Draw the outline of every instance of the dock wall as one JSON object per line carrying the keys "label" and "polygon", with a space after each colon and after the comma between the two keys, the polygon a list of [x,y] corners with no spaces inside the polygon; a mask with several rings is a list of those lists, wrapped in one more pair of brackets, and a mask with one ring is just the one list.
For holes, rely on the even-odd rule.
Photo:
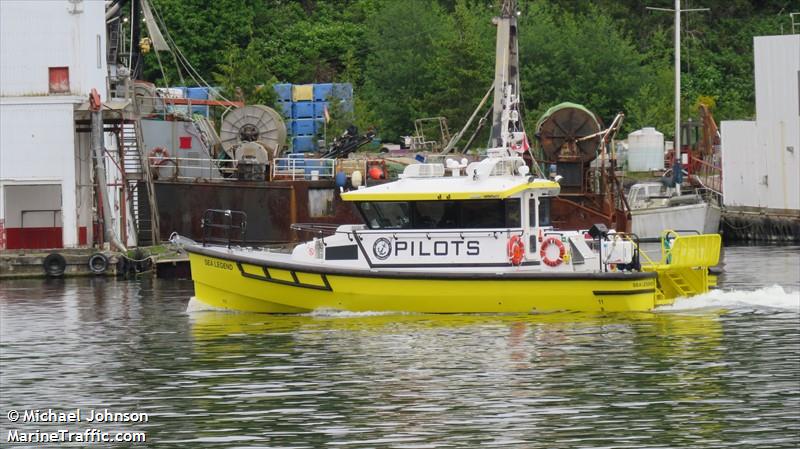
{"label": "dock wall", "polygon": [[773,242],[800,243],[800,213],[794,211],[745,207],[731,207],[723,209],[721,223],[721,233],[725,242]]}

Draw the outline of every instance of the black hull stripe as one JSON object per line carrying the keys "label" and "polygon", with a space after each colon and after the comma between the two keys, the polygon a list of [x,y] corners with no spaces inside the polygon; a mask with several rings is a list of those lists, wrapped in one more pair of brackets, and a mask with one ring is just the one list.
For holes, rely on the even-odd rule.
{"label": "black hull stripe", "polygon": [[283,285],[326,291],[333,291],[325,274],[320,274],[323,285],[322,286],[300,282],[295,271],[290,272],[294,282],[273,278],[268,271],[269,267],[261,266],[264,273],[263,276],[252,274],[245,271],[241,261],[235,261],[240,273],[243,277]]}
{"label": "black hull stripe", "polygon": [[[549,281],[580,280],[612,280],[635,281],[651,279],[656,279],[656,272],[615,272],[593,273],[569,273],[513,272],[500,275],[496,273],[465,273],[407,272],[388,272],[368,271],[364,269],[354,269],[310,266],[302,264],[278,262],[269,262],[256,258],[243,255],[233,255],[207,247],[191,245],[185,245],[184,249],[188,252],[230,261],[236,263],[244,263],[257,266],[267,270],[272,268],[303,273],[311,273],[332,276],[336,275],[366,278],[434,280],[482,280],[515,281],[526,280]],[[404,265],[403,268],[421,268],[414,265]]]}

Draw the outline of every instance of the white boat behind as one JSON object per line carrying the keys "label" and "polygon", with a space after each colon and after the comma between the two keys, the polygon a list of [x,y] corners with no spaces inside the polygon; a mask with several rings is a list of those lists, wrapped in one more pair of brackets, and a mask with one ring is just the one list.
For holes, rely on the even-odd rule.
{"label": "white boat behind", "polygon": [[670,229],[696,232],[700,234],[712,234],[718,232],[721,214],[721,209],[717,204],[705,199],[698,193],[671,196],[665,193],[663,185],[659,183],[638,183],[631,187],[628,196],[628,201],[631,208],[632,220],[632,233],[643,239],[657,239],[664,230]]}

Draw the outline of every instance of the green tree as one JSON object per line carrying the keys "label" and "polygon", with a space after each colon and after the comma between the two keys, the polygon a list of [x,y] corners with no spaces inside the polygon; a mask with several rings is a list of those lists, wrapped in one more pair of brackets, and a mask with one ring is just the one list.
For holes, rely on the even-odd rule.
{"label": "green tree", "polygon": [[[246,48],[252,36],[255,1],[231,0],[152,0],[151,4],[167,27],[166,31],[192,66],[208,81],[212,72],[216,69],[217,65],[225,61],[225,53],[231,47]],[[145,56],[145,78],[160,84],[164,81],[155,55],[152,51]],[[166,75],[171,85],[178,85],[180,79],[177,68],[171,56],[161,56]],[[190,79],[190,74],[186,67],[180,67],[184,79]]]}
{"label": "green tree", "polygon": [[652,67],[645,75],[644,81],[637,92],[626,100],[624,107],[626,118],[624,130],[629,132],[644,127],[654,127],[667,136],[672,136],[674,128],[674,72],[666,68]]}
{"label": "green tree", "polygon": [[243,101],[248,104],[260,104],[274,106],[276,99],[276,94],[272,87],[278,80],[260,65],[261,59],[257,49],[255,49],[255,40],[251,42],[244,50],[237,47],[230,47],[224,56],[224,60],[217,65],[217,70],[213,74],[214,81],[223,88],[224,95],[229,99]]}
{"label": "green tree", "polygon": [[589,7],[586,13],[575,14],[542,1],[529,3],[527,12],[520,17],[520,54],[520,75],[525,104],[529,112],[526,119],[530,129],[544,111],[555,104],[565,101],[580,103],[608,121],[618,112],[622,111],[626,100],[635,95],[641,87],[644,71],[642,65],[644,56],[611,18],[597,8]]}
{"label": "green tree", "polygon": [[404,133],[409,133],[415,119],[432,115],[438,115],[439,111],[431,108],[431,93],[437,90],[442,71],[448,69],[440,66],[442,47],[438,45],[452,30],[443,10],[437,4],[419,0],[388,2],[375,14],[369,17],[367,26],[373,32],[366,38],[369,50],[365,72],[364,94],[369,98],[370,109],[377,112],[378,127],[385,139],[394,140]]}
{"label": "green tree", "polygon": [[430,108],[430,115],[440,115],[446,117],[452,127],[462,127],[487,90],[492,84],[494,77],[495,27],[491,25],[492,10],[479,3],[470,2],[466,0],[455,0],[453,7],[453,12],[447,16],[447,25],[443,27],[445,31],[439,44],[434,63],[444,69],[436,72],[438,76],[426,98]]}
{"label": "green tree", "polygon": [[[232,96],[238,86],[248,102],[269,102],[272,91],[257,88],[277,80],[293,83],[352,82],[355,92],[355,123],[361,128],[376,124],[386,141],[411,132],[415,118],[444,115],[455,129],[465,121],[493,80],[495,28],[489,20],[498,13],[498,0],[150,0],[170,35],[194,69],[207,81],[220,84]],[[654,0],[648,3],[637,0],[520,0],[519,35],[524,118],[530,127],[547,107],[563,101],[580,102],[608,121],[619,111],[627,112],[626,127],[656,126],[668,135],[672,132],[672,14],[647,10],[645,5],[673,7],[673,0]],[[683,7],[711,7],[711,13],[685,14],[682,39],[682,117],[694,116],[691,105],[701,96],[714,98],[716,120],[749,118],[754,115],[753,36],[788,33],[790,24],[787,12],[792,10],[797,0],[683,0]],[[163,75],[153,52],[145,56],[144,78],[162,85],[167,78],[172,85],[179,85],[179,73],[171,57],[162,53]],[[180,67],[187,84],[192,84],[187,67]]]}

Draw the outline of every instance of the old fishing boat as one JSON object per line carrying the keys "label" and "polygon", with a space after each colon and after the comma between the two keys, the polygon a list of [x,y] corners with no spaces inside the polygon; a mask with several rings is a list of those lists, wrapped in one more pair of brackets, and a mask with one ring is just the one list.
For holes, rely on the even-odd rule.
{"label": "old fishing boat", "polygon": [[705,199],[698,193],[675,195],[668,194],[662,183],[646,182],[633,185],[629,191],[627,200],[631,207],[632,221],[632,232],[643,239],[657,239],[663,229],[678,229],[700,233],[716,233],[719,229],[721,214],[721,208],[712,201]]}

